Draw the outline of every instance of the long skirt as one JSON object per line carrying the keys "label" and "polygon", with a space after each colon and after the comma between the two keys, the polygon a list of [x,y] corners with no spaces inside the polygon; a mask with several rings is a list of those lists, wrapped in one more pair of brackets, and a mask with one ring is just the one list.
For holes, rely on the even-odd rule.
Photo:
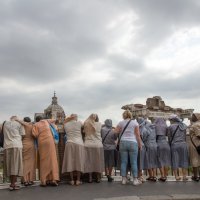
{"label": "long skirt", "polygon": [[189,150],[190,164],[192,167],[200,167],[200,156],[197,151],[193,144],[190,142],[189,146]]}
{"label": "long skirt", "polygon": [[104,152],[103,147],[85,147],[85,161],[84,172],[86,173],[90,173],[95,172],[100,173],[104,172],[105,167],[104,166]]}
{"label": "long skirt", "polygon": [[36,151],[34,145],[33,146],[23,145],[25,146],[22,151],[23,157],[23,177],[25,182],[33,181],[35,180],[36,172]]}
{"label": "long skirt", "polygon": [[172,164],[172,169],[184,168],[188,168],[189,164],[189,158],[187,144],[185,143],[175,143],[177,144],[172,144],[171,148]]}
{"label": "long skirt", "polygon": [[10,149],[5,149],[4,152],[6,155],[6,160],[7,176],[15,175],[16,176],[23,176],[23,165],[22,152],[22,148],[8,148]]}
{"label": "long skirt", "polygon": [[70,142],[67,142],[65,146],[65,150],[64,155],[62,169],[62,173],[69,172],[77,171],[82,172],[84,172],[84,166],[85,158],[84,147],[85,146]]}
{"label": "long skirt", "polygon": [[158,147],[157,149],[158,159],[158,167],[160,168],[165,166],[167,167],[171,166],[171,154],[170,147],[168,143],[169,142],[159,142],[157,143]]}
{"label": "long skirt", "polygon": [[158,163],[157,150],[157,146],[146,146],[146,163],[147,161],[146,168],[149,169],[156,168],[158,167]]}
{"label": "long skirt", "polygon": [[44,138],[40,140],[39,141],[39,146],[40,172],[40,180],[43,185],[44,183],[45,185],[46,181],[58,181],[59,179],[59,174],[57,158],[56,153],[56,149],[55,144],[53,138]]}
{"label": "long skirt", "polygon": [[115,151],[117,150],[104,150],[105,167],[108,168],[116,166],[115,165]]}

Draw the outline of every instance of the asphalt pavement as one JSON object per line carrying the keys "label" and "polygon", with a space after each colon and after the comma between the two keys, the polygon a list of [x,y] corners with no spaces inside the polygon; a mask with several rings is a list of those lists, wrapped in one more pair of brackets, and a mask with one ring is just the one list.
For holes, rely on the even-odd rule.
{"label": "asphalt pavement", "polygon": [[9,191],[8,188],[0,190],[0,200],[40,200],[44,199],[53,200],[103,200],[149,200],[151,199],[168,200],[174,199],[178,200],[195,200],[200,199],[200,182],[195,182],[191,181],[185,182],[176,182],[172,181],[168,182],[146,182],[139,186],[134,186],[130,183],[126,185],[122,185],[120,181],[116,181],[112,183],[109,183],[105,180],[100,183],[84,183],[79,186],[72,186],[66,183],[62,183],[57,187],[50,186],[48,187],[41,187],[37,185],[29,187],[24,187],[17,191]]}

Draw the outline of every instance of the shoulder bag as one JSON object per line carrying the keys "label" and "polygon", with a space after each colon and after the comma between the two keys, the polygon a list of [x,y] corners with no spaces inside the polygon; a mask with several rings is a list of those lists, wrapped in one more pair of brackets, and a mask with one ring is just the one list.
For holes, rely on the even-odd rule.
{"label": "shoulder bag", "polygon": [[119,138],[117,143],[116,150],[119,151],[119,146],[121,138],[124,132],[128,126],[132,119],[130,119],[124,128]]}

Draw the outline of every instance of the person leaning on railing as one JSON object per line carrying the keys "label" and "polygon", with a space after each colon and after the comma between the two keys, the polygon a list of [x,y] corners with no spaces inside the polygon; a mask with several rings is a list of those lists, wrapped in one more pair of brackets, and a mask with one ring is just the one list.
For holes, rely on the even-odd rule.
{"label": "person leaning on railing", "polygon": [[142,147],[140,135],[139,130],[139,126],[136,120],[132,120],[132,114],[130,111],[126,110],[122,115],[123,119],[121,122],[119,122],[115,130],[115,132],[121,135],[119,145],[119,149],[121,161],[121,166],[122,184],[126,184],[127,180],[127,174],[128,154],[130,158],[130,159],[132,175],[133,175],[133,185],[138,185],[142,182],[138,180],[138,167],[137,165],[138,149],[140,150]]}
{"label": "person leaning on railing", "polygon": [[199,182],[197,181],[199,181],[200,163],[200,155],[197,150],[198,147],[198,145],[200,150],[200,113],[194,113],[192,116],[191,121],[192,123],[189,130],[190,130],[190,140],[189,147],[190,161],[191,165],[193,168],[193,173],[192,180]]}
{"label": "person leaning on railing", "polygon": [[186,176],[186,172],[189,165],[189,155],[186,140],[186,131],[187,127],[177,115],[171,115],[169,119],[171,124],[168,128],[168,136],[171,149],[172,171],[173,170],[175,177],[176,180],[180,182],[181,178],[178,173],[178,168],[181,168],[182,170],[183,177],[182,178],[183,181],[187,181],[188,179]]}
{"label": "person leaning on railing", "polygon": [[19,122],[15,121],[18,118],[15,116],[10,117],[10,121],[6,121],[3,128],[4,140],[4,152],[6,160],[6,170],[7,174],[10,178],[11,183],[9,188],[11,192],[12,191],[14,190],[18,190],[21,188],[16,184],[17,180],[17,177],[22,177],[23,175],[23,168],[22,147],[22,138],[25,134],[25,132],[24,128]]}

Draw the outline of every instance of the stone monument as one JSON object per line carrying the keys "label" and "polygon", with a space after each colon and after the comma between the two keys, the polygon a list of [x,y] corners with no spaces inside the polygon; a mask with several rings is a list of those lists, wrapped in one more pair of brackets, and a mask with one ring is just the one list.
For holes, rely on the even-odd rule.
{"label": "stone monument", "polygon": [[122,106],[122,109],[126,110],[130,110],[132,113],[134,118],[141,117],[147,118],[151,120],[156,117],[161,117],[167,119],[168,119],[170,115],[174,114],[178,115],[181,119],[187,118],[190,119],[194,110],[195,109],[187,109],[177,108],[173,108],[165,104],[165,103],[160,96],[155,96],[151,98],[147,98],[146,103],[145,105],[141,104],[129,104]]}

